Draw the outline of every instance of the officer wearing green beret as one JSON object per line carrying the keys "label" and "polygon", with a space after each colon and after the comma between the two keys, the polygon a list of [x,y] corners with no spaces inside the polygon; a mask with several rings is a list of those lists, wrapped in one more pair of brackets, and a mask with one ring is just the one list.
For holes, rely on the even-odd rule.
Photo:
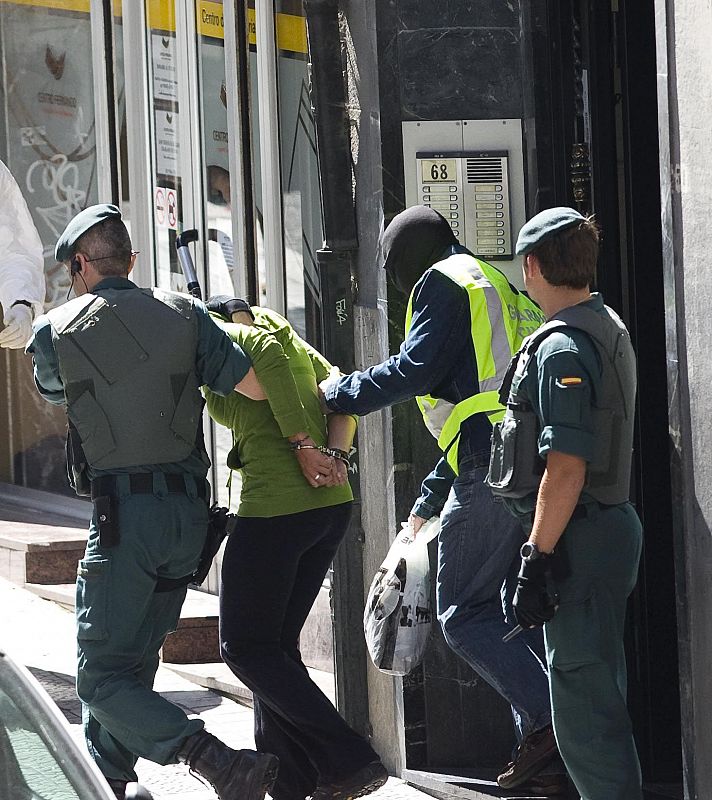
{"label": "officer wearing green beret", "polygon": [[525,340],[511,364],[500,394],[507,407],[504,419],[495,427],[488,483],[531,532],[521,550],[522,561],[514,603],[517,620],[524,629],[544,625],[554,728],[560,754],[583,800],[638,800],[642,797],[640,769],[626,705],[626,671],[623,640],[626,601],[635,584],[642,541],[641,523],[629,500],[636,378],[636,363],[629,335],[621,319],[589,288],[595,276],[599,234],[594,222],[570,208],[552,208],[537,215],[520,230],[516,253],[523,256],[523,273],[527,290],[545,312],[548,322]]}
{"label": "officer wearing green beret", "polygon": [[262,800],[276,778],[277,760],[273,755],[231,749],[203,729],[203,724],[152,690],[161,647],[166,635],[177,627],[181,607],[207,537],[209,487],[205,479],[210,464],[202,438],[202,385],[223,396],[236,391],[258,400],[265,397],[248,357],[211,319],[204,305],[190,297],[157,289],[141,289],[127,279],[136,257],[118,207],[98,204],[81,212],[70,222],[56,245],[56,258],[68,268],[76,298],[37,319],[27,351],[33,355],[36,386],[48,402],[66,405],[69,427],[74,433],[75,457],[70,478],[92,498],[94,507],[85,556],[79,563],[76,590],[78,650],[77,692],[83,704],[83,721],[89,750],[120,800],[124,797],[127,783],[135,781],[137,756],[165,764],[183,761],[213,784],[221,800]]}

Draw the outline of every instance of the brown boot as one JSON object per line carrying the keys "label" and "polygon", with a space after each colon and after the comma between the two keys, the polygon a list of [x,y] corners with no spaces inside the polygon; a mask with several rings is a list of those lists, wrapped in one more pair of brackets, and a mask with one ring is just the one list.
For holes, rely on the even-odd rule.
{"label": "brown boot", "polygon": [[552,725],[548,725],[544,728],[530,734],[522,740],[517,750],[515,758],[497,778],[498,787],[509,789],[522,785],[544,768],[558,753]]}
{"label": "brown boot", "polygon": [[276,756],[249,750],[234,750],[212,735],[203,730],[187,738],[176,755],[179,761],[188,765],[191,770],[206,780],[213,788],[221,800],[263,800],[266,793],[270,791],[276,779],[278,770],[278,760]]}

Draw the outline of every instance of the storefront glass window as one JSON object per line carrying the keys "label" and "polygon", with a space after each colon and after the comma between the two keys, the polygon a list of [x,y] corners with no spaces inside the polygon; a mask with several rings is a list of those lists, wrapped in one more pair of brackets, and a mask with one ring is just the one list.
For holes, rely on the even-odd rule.
{"label": "storefront glass window", "polygon": [[299,334],[318,346],[320,337],[319,307],[320,303],[319,281],[316,260],[316,250],[322,246],[322,226],[314,126],[308,90],[307,49],[306,22],[301,0],[277,0],[275,24],[278,54],[277,78],[278,76],[282,183],[287,309],[288,318]]}
{"label": "storefront glass window", "polygon": [[202,134],[204,204],[205,210],[208,265],[208,294],[233,294],[235,285],[232,239],[232,225],[227,123],[227,106],[228,100],[225,83],[225,61],[223,3],[205,0],[196,0],[195,6],[198,47]]}
{"label": "storefront glass window", "polygon": [[266,304],[266,271],[264,250],[262,190],[262,185],[260,165],[260,156],[261,155],[259,109],[257,100],[259,87],[257,61],[256,23],[254,0],[248,0],[247,14],[248,18],[248,28],[250,100],[252,166],[253,183],[252,188],[255,216],[255,242],[257,261],[258,304]]}
{"label": "storefront glass window", "polygon": [[154,228],[155,232],[155,265],[157,286],[168,289],[184,289],[184,283],[175,247],[176,236],[181,229],[183,220],[182,170],[191,166],[183,166],[179,151],[179,123],[178,76],[178,47],[176,37],[176,14],[174,0],[147,0],[146,6],[148,31],[150,120],[152,135]]}
{"label": "storefront glass window", "polygon": [[45,247],[48,309],[62,303],[70,283],[66,271],[54,261],[54,244],[70,219],[80,210],[97,201],[96,146],[94,135],[94,103],[89,2],[57,2],[14,3],[3,0],[0,4],[0,47],[2,54],[1,100],[6,123],[0,130],[0,151],[23,192]]}
{"label": "storefront glass window", "polygon": [[126,105],[124,66],[124,42],[122,8],[122,0],[112,0],[113,26],[113,53],[114,59],[113,68],[116,130],[114,133],[117,158],[119,201],[123,219],[130,233],[131,231],[130,195],[128,173],[128,159]]}
{"label": "storefront glass window", "polygon": [[[234,295],[235,291],[228,142],[227,107],[228,100],[225,84],[225,59],[223,3],[206,0],[195,0],[195,5],[201,117],[202,122],[203,206],[205,210],[206,230],[200,233],[206,245],[203,249],[207,257],[207,279],[206,296],[216,294]],[[224,505],[232,504],[234,510],[238,505],[240,484],[239,473],[235,473],[229,490],[230,471],[227,465],[227,456],[232,446],[232,433],[226,427],[212,424],[212,432],[215,491],[219,502]]]}
{"label": "storefront glass window", "polygon": [[[70,219],[83,208],[97,201],[96,153],[91,30],[88,0],[37,0],[33,2],[0,0],[0,120],[0,153],[21,188],[44,246],[47,309],[65,301],[70,284],[65,268],[54,261],[54,247],[58,237]],[[3,409],[0,423],[8,433],[0,447],[0,480],[61,492],[68,492],[64,461],[65,411],[49,405],[39,397],[32,382],[31,361],[20,351],[1,351],[0,356],[0,378],[8,396],[7,410]]]}

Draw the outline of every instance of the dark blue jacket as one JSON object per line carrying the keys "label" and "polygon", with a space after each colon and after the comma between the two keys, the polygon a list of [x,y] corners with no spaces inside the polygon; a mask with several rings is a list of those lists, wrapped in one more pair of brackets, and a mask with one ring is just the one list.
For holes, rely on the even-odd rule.
{"label": "dark blue jacket", "polygon": [[[327,404],[334,411],[363,415],[424,394],[447,400],[454,404],[479,392],[477,363],[471,335],[470,308],[466,290],[438,271],[430,268],[414,287],[411,328],[398,353],[380,364],[330,382],[325,393]],[[455,476],[443,458],[423,483],[423,491],[412,512],[427,519],[441,512]],[[459,454],[460,464],[476,455],[485,459],[490,449],[491,425],[486,415],[478,414],[466,420],[462,427]],[[442,259],[469,251],[459,246],[454,246],[443,253]]]}

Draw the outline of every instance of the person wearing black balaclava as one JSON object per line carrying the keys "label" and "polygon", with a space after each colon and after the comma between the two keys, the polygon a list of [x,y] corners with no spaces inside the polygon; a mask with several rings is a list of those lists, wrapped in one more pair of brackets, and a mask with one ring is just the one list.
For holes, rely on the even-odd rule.
{"label": "person wearing black balaclava", "polygon": [[512,628],[514,616],[511,606],[524,531],[484,485],[490,450],[493,417],[501,411],[497,391],[510,357],[524,336],[536,329],[544,318],[537,306],[508,283],[503,274],[462,248],[448,222],[432,208],[417,205],[397,215],[380,237],[385,271],[398,290],[409,297],[405,340],[397,353],[382,363],[346,376],[328,378],[320,386],[325,411],[363,415],[417,397],[426,423],[443,450],[443,458],[423,483],[421,495],[412,509],[410,521],[416,534],[426,519],[441,514],[436,598],[438,616],[447,644],[512,705],[518,744],[512,759],[497,779],[503,789],[528,785],[540,794],[560,793],[566,777],[559,765],[552,726],[547,674],[543,665],[543,643],[540,631],[527,632],[506,643],[501,640]]}

